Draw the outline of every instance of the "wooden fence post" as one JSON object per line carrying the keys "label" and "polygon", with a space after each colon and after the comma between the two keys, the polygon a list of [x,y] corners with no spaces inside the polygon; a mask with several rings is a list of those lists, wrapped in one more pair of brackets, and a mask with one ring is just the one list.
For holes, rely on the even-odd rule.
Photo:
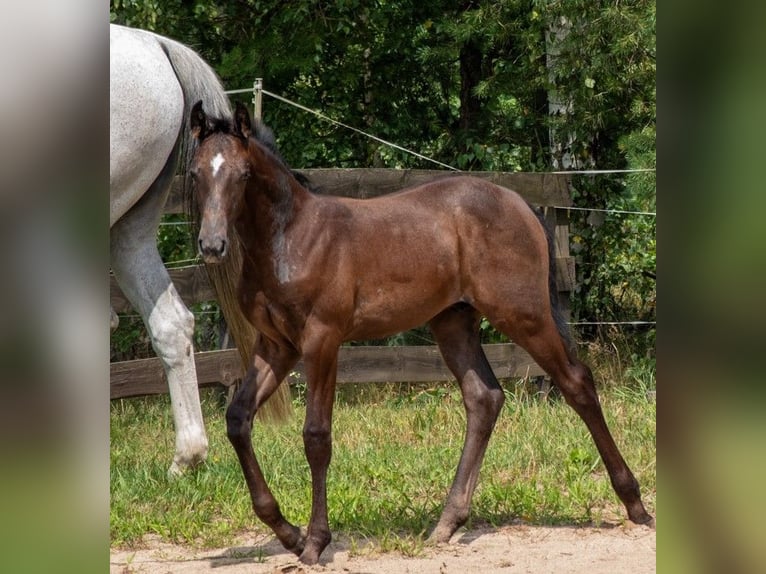
{"label": "wooden fence post", "polygon": [[262,98],[263,82],[262,78],[256,78],[254,82],[253,93],[253,98],[252,102],[254,105],[254,118],[260,120],[262,117]]}

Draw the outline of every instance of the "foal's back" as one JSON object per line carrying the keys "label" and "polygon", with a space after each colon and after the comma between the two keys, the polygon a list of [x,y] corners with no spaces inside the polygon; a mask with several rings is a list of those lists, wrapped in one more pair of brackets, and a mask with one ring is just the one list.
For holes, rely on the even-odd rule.
{"label": "foal's back", "polygon": [[[421,324],[455,303],[466,302],[481,310],[485,306],[489,312],[503,301],[520,295],[518,286],[523,285],[524,295],[531,293],[537,301],[547,299],[547,266],[540,265],[548,256],[545,233],[537,217],[517,193],[478,178],[462,176],[444,178],[396,193],[367,200],[321,197],[307,219],[316,223],[312,249],[322,263],[325,294],[339,312],[344,308],[350,317],[346,339],[359,339],[385,336]],[[525,281],[508,282],[516,274],[524,274]]]}

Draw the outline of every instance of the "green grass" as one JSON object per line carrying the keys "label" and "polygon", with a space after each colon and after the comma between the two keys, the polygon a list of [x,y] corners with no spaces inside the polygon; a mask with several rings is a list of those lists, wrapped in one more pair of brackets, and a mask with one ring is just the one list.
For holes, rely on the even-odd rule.
{"label": "green grass", "polygon": [[[367,547],[371,539],[379,549],[417,554],[423,545],[423,534],[435,524],[452,480],[462,446],[465,416],[459,392],[455,385],[348,385],[340,387],[334,415],[333,456],[328,478],[328,497],[331,528],[350,537],[353,549]],[[140,545],[143,536],[152,533],[169,541],[206,547],[225,545],[242,531],[270,534],[267,528],[254,516],[239,465],[225,435],[224,411],[218,391],[204,390],[201,398],[210,441],[209,460],[201,469],[171,481],[165,475],[172,456],[174,439],[168,397],[117,400],[111,403],[111,541],[114,546]],[[523,382],[505,382],[507,399],[484,461],[468,527],[484,524],[499,525],[521,520],[535,524],[581,524],[623,520],[625,516],[585,426],[562,400],[539,400]],[[656,481],[656,404],[645,399],[646,378],[636,382],[629,379],[623,384],[599,389],[606,417],[623,454],[639,480],[647,509],[654,513]],[[253,435],[256,454],[286,518],[305,527],[310,513],[310,477],[301,439],[304,408],[296,403],[296,416],[287,424],[276,426],[257,423]]]}

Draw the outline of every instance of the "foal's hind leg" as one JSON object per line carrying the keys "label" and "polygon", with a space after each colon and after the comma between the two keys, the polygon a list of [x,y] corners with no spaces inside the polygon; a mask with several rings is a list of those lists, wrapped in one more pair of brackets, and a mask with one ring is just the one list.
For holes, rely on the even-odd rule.
{"label": "foal's hind leg", "polygon": [[251,497],[253,509],[259,519],[271,528],[286,549],[300,555],[304,548],[305,540],[299,528],[289,523],[282,514],[278,504],[267,484],[255,455],[252,444],[252,424],[256,411],[271,395],[297,361],[298,355],[294,350],[278,345],[259,334],[255,347],[254,360],[226,412],[227,435],[238,457]]}
{"label": "foal's hind leg", "polygon": [[512,329],[508,333],[516,343],[526,349],[535,360],[551,377],[560,390],[566,401],[577,413],[585,423],[592,436],[610,477],[614,490],[625,506],[631,521],[638,524],[653,524],[654,520],[646,511],[642,502],[638,483],[622,456],[606,424],[596,391],[591,371],[586,365],[570,355],[566,350],[552,317],[548,315],[525,321],[525,328],[516,332]]}
{"label": "foal's hind leg", "polygon": [[434,542],[447,542],[455,531],[468,520],[472,497],[488,442],[504,401],[504,395],[480,346],[479,323],[480,317],[477,311],[466,305],[458,305],[445,310],[429,323],[446,364],[457,379],[460,386],[467,415],[467,426],[464,445],[457,471],[441,516],[429,539]]}

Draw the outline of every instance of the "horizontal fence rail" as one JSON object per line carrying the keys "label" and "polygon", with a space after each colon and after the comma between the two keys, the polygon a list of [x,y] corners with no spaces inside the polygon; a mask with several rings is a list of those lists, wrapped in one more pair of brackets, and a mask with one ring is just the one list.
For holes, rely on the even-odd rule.
{"label": "horizontal fence rail", "polygon": [[[168,269],[169,276],[179,294],[186,305],[190,306],[201,302],[215,300],[216,294],[213,287],[210,283],[207,272],[203,264]],[[122,292],[116,281],[115,277],[110,275],[110,301],[113,309],[118,313],[129,313],[133,307]]]}
{"label": "horizontal fence rail", "polygon": [[[399,346],[395,347],[359,346],[355,347],[341,347],[338,360],[337,383],[433,382],[450,380],[454,378],[447,368],[436,346]],[[167,393],[168,389],[164,369],[158,358],[111,363],[110,386],[111,399]],[[236,349],[195,353],[195,360],[199,387],[217,384],[229,386],[241,379],[244,373],[239,354]],[[511,343],[483,345],[484,351],[497,377],[502,378],[541,376],[545,374],[524,350]],[[293,371],[300,380],[306,380],[302,360]]]}
{"label": "horizontal fence rail", "polygon": [[[328,194],[359,198],[370,198],[398,191],[410,186],[421,184],[442,177],[456,177],[468,175],[481,178],[515,191],[531,204],[537,206],[557,206],[564,207],[572,205],[570,186],[571,176],[563,174],[520,172],[462,172],[458,173],[438,170],[398,169],[374,168],[318,168],[298,170],[316,186]],[[179,176],[175,178],[165,209],[166,213],[184,213],[182,187],[183,178]]]}

